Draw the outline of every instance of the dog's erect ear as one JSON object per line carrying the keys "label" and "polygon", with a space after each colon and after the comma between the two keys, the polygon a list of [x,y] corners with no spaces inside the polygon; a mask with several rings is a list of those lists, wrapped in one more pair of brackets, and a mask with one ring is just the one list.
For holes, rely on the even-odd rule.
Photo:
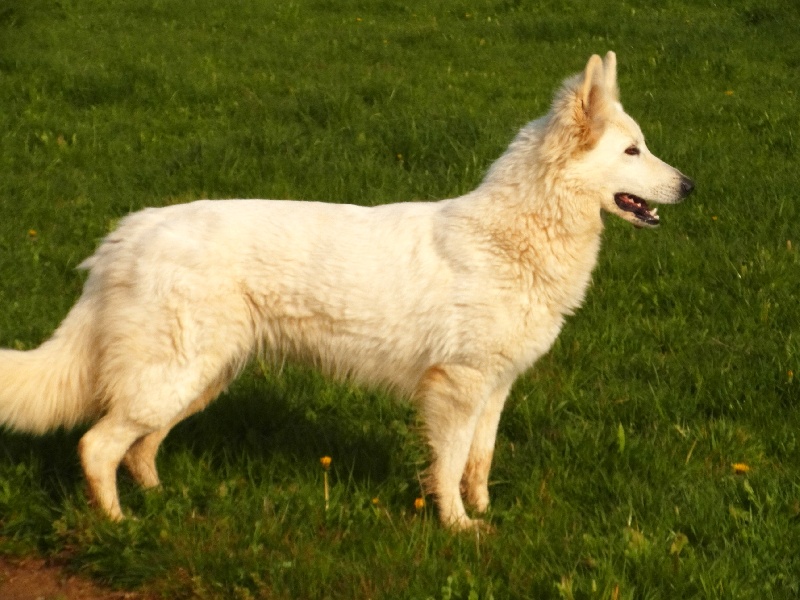
{"label": "dog's erect ear", "polygon": [[582,86],[581,85],[579,98],[582,110],[587,117],[591,114],[593,101],[602,90],[594,90],[598,86],[605,86],[604,77],[604,66],[602,61],[598,55],[592,55],[589,60],[584,70]]}
{"label": "dog's erect ear", "polygon": [[605,81],[605,87],[609,97],[615,101],[619,101],[619,91],[617,81],[617,65],[616,56],[613,51],[609,51],[603,60],[604,77]]}
{"label": "dog's erect ear", "polygon": [[[583,81],[579,84],[575,110],[575,118],[579,127],[581,147],[585,149],[593,147],[603,132],[609,109],[608,77],[606,71],[606,65],[598,55],[593,55],[588,61],[583,74]],[[616,86],[615,58],[611,52],[610,64],[613,68],[612,85]],[[609,61],[609,55],[605,59]]]}
{"label": "dog's erect ear", "polygon": [[586,151],[594,147],[605,130],[607,123],[613,115],[617,92],[616,73],[616,58],[613,52],[609,52],[603,60],[597,55],[591,56],[583,72],[567,79],[555,97],[551,110],[550,124],[547,137],[553,139],[553,144],[562,150],[569,147],[571,151]]}

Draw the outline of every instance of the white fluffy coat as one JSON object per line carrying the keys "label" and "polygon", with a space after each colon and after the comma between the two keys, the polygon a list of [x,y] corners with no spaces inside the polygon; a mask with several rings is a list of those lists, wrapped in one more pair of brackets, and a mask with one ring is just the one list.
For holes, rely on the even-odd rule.
{"label": "white fluffy coat", "polygon": [[594,55],[583,73],[566,81],[548,115],[526,126],[476,190],[462,197],[436,202],[401,203],[370,208],[312,202],[256,200],[201,201],[129,214],[80,267],[90,270],[82,296],[50,340],[31,352],[0,350],[0,424],[37,433],[96,420],[80,442],[81,458],[94,500],[112,518],[122,517],[116,489],[116,469],[122,461],[145,487],[157,485],[155,451],[172,426],[212,401],[256,351],[311,363],[329,373],[393,389],[418,401],[433,456],[428,481],[444,523],[459,529],[472,526],[460,492],[478,513],[489,507],[488,476],[500,413],[512,382],[552,346],[566,316],[581,304],[597,257],[602,229],[601,208],[639,225],[657,224],[657,216],[637,201],[677,202],[692,189],[688,179],[649,153],[638,127],[617,101],[615,56],[610,52],[603,61]]}

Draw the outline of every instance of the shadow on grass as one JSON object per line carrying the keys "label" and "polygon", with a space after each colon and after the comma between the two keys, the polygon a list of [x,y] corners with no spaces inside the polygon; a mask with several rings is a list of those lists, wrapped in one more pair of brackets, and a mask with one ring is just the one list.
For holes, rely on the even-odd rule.
{"label": "shadow on grass", "polygon": [[0,435],[0,461],[6,467],[22,476],[32,477],[35,472],[37,479],[36,483],[46,497],[52,501],[60,503],[68,489],[73,487],[82,477],[82,471],[77,453],[77,445],[83,430],[67,431],[60,430],[43,436],[39,436],[3,431]]}
{"label": "shadow on grass", "polygon": [[[266,478],[273,468],[289,477],[297,470],[312,474],[322,456],[332,456],[334,461],[333,478],[350,477],[354,482],[379,484],[395,474],[412,483],[425,457],[423,441],[413,430],[413,411],[409,404],[398,401],[387,394],[331,382],[313,371],[290,368],[280,375],[261,375],[255,365],[204,411],[179,424],[168,437],[159,455],[160,468],[170,457],[185,451],[220,474],[214,478],[222,481],[225,472],[242,467],[246,463],[258,465],[255,471]],[[15,473],[14,481],[47,497],[47,505],[61,505],[85,485],[76,446],[86,428],[67,432],[59,431],[42,436],[4,432],[0,433],[0,458],[4,472]],[[124,488],[134,484],[123,474],[119,484]]]}
{"label": "shadow on grass", "polygon": [[215,469],[241,461],[243,457],[268,463],[303,469],[318,467],[321,456],[332,456],[340,478],[346,474],[355,481],[379,483],[399,471],[405,476],[415,478],[414,468],[424,461],[424,442],[414,431],[412,406],[387,394],[329,381],[314,371],[288,367],[283,374],[262,376],[255,366],[204,411],[179,424],[166,440],[164,453],[186,448],[199,459],[203,458]]}

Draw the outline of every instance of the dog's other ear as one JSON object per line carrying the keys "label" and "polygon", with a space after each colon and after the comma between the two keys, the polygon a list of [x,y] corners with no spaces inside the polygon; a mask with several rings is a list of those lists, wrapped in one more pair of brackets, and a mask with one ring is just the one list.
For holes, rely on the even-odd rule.
{"label": "dog's other ear", "polygon": [[603,60],[603,65],[605,81],[605,87],[609,97],[615,101],[619,101],[619,91],[617,81],[617,65],[616,56],[613,51],[609,51]]}

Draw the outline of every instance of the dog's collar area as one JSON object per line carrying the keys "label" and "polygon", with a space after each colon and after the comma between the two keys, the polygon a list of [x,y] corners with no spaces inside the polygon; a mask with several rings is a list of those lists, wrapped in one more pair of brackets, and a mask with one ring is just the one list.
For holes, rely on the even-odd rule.
{"label": "dog's collar area", "polygon": [[660,224],[660,219],[657,214],[657,208],[651,210],[645,200],[635,195],[627,193],[621,192],[614,195],[615,202],[619,208],[624,211],[633,213],[634,216],[645,224],[654,226]]}

